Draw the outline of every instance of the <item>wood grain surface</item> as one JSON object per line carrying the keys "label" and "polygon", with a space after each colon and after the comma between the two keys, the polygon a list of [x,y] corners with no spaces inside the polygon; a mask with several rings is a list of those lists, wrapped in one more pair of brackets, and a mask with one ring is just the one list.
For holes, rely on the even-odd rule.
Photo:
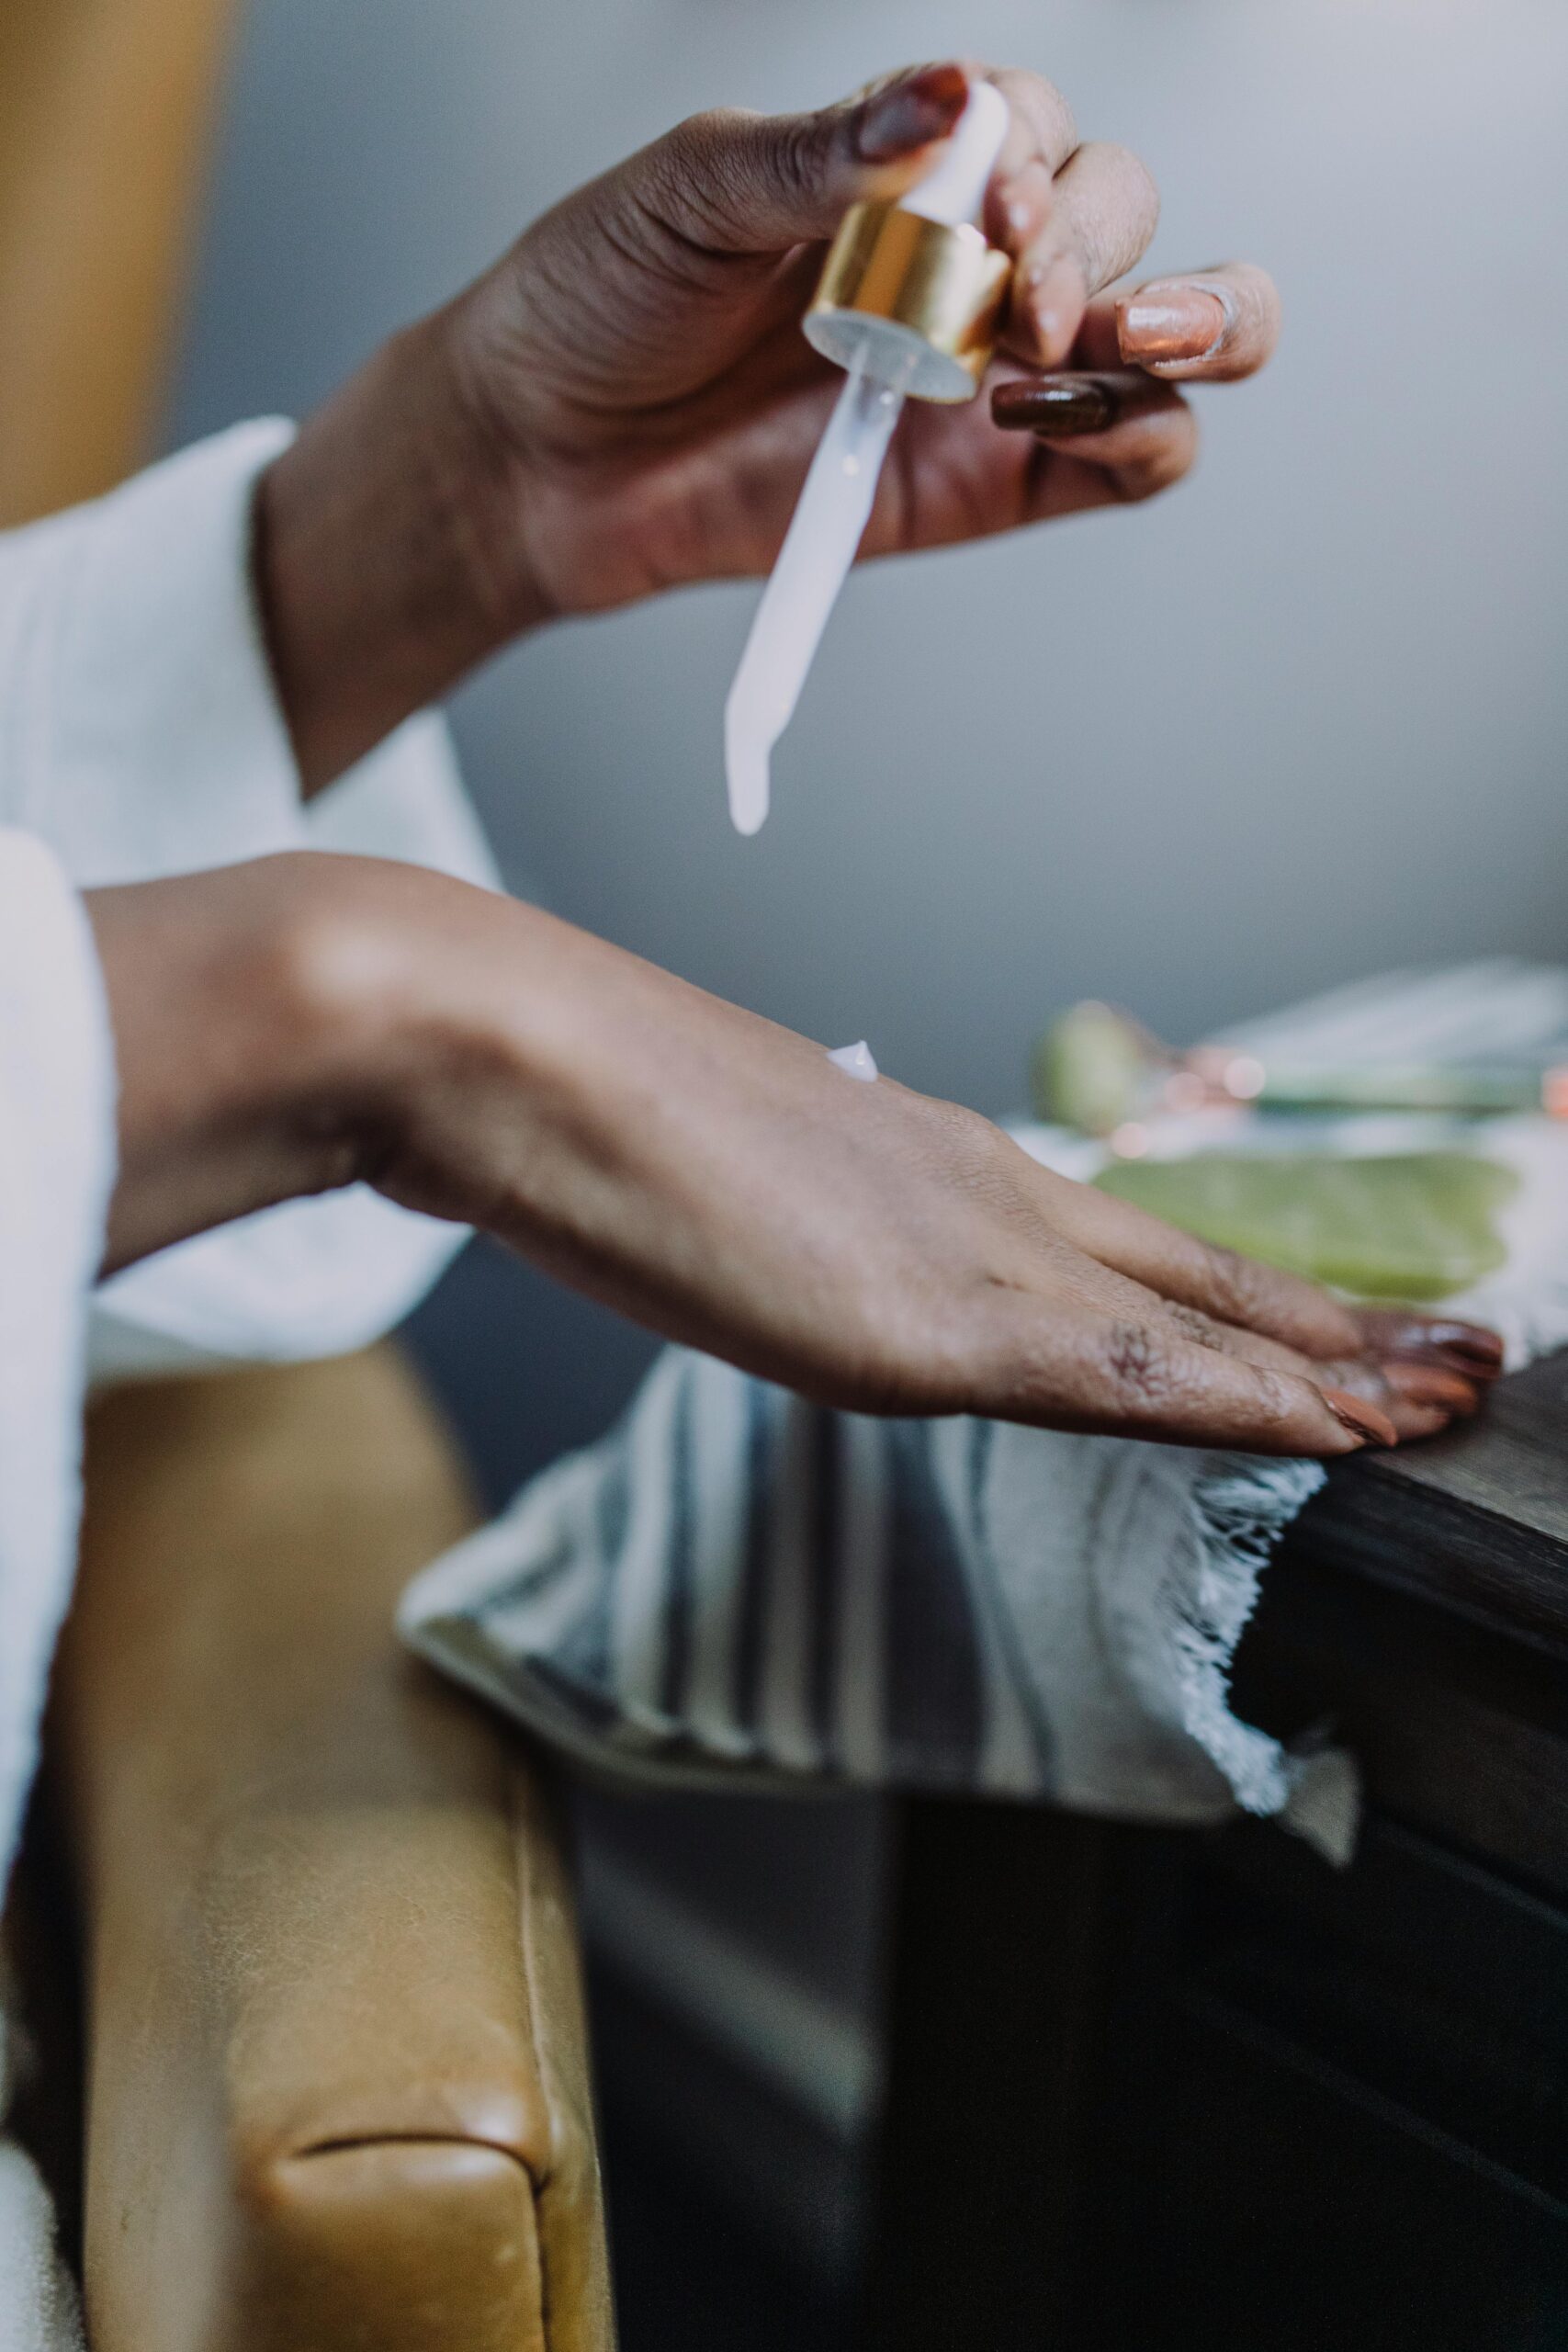
{"label": "wood grain surface", "polygon": [[1343,1567],[1561,1657],[1568,1657],[1568,1352],[1563,1351],[1496,1385],[1480,1419],[1428,1444],[1359,1458],[1337,1469],[1292,1532],[1285,1555]]}

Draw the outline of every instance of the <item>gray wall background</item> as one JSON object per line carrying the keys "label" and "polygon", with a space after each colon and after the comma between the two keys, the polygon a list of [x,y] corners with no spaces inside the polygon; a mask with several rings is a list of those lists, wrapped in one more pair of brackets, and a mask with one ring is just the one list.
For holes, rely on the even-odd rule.
{"label": "gray wall background", "polygon": [[[718,587],[527,643],[464,691],[454,712],[469,776],[511,876],[569,915],[829,1043],[865,1035],[894,1074],[994,1111],[1019,1101],[1027,1042],[1048,1011],[1087,992],[1115,995],[1174,1037],[1381,966],[1501,950],[1555,956],[1562,950],[1568,527],[1565,74],[1568,20],[1556,0],[250,0],[170,433],[179,440],[260,410],[304,411],[389,328],[448,294],[559,193],[698,106],[819,102],[899,60],[965,50],[1041,64],[1069,91],[1084,130],[1136,145],[1167,191],[1152,267],[1183,267],[1245,251],[1272,265],[1286,294],[1287,339],[1266,380],[1201,397],[1208,444],[1198,477],[1166,502],[957,554],[877,569],[852,583],[775,773],[775,814],[758,841],[739,842],[722,814],[719,716],[756,592]],[[637,1371],[643,1342],[488,1253],[471,1251],[417,1323],[421,1343],[457,1407],[492,1490],[603,1421]],[[863,1999],[876,1838],[865,1814],[812,1832],[676,1812],[603,1828],[673,1891],[846,2010]]]}

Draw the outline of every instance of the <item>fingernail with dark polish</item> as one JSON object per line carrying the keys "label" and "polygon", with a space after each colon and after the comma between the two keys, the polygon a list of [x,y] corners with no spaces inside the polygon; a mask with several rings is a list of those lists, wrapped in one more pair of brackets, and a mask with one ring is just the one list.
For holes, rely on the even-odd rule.
{"label": "fingernail with dark polish", "polygon": [[952,132],[968,102],[969,84],[964,70],[954,63],[928,66],[867,99],[855,133],[856,151],[864,161],[874,164],[893,161]]}
{"label": "fingernail with dark polish", "polygon": [[1460,1322],[1444,1321],[1409,1327],[1407,1343],[1412,1352],[1437,1352],[1450,1359],[1457,1359],[1492,1375],[1502,1371],[1506,1349],[1501,1336],[1486,1329]]}
{"label": "fingernail with dark polish", "polygon": [[1144,289],[1119,308],[1118,334],[1122,357],[1145,364],[1202,359],[1219,344],[1227,324],[1226,308],[1218,296],[1201,288],[1174,285],[1168,288]]}
{"label": "fingernail with dark polish", "polygon": [[1320,1393],[1337,1419],[1355,1434],[1387,1447],[1395,1447],[1400,1441],[1394,1424],[1375,1408],[1345,1391],[1325,1387]]}
{"label": "fingernail with dark polish", "polygon": [[1490,1329],[1453,1318],[1422,1318],[1387,1310],[1363,1310],[1359,1318],[1368,1341],[1378,1355],[1444,1363],[1473,1379],[1495,1378],[1504,1369],[1505,1348],[1501,1337]]}
{"label": "fingernail with dark polish", "polygon": [[1064,376],[1037,381],[1017,381],[998,386],[992,395],[992,419],[999,426],[1015,430],[1029,430],[1044,438],[1057,440],[1103,431],[1115,422],[1118,405],[1110,387],[1091,376]]}
{"label": "fingernail with dark polish", "polygon": [[1412,1405],[1432,1407],[1460,1418],[1470,1418],[1478,1410],[1479,1397],[1472,1381],[1438,1364],[1406,1361],[1386,1363],[1380,1368],[1390,1390]]}

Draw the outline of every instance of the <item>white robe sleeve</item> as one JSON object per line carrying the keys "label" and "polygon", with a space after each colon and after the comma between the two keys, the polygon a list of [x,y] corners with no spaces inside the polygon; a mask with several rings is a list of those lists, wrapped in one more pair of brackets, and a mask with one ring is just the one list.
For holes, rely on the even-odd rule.
{"label": "white robe sleeve", "polygon": [[[36,839],[0,825],[0,1904],[33,1773],[50,1660],[70,1593],[75,1560],[88,1291],[99,1262],[114,1167],[115,1096],[111,1043],[96,955],[80,900],[52,854]],[[0,2132],[0,2344],[8,2352],[82,2352],[74,2293],[57,2250],[53,2215],[41,2179],[22,2152]],[[0,2125],[9,2104],[12,2052],[6,2018],[0,2008]]]}
{"label": "white robe sleeve", "polygon": [[35,1760],[38,1723],[50,1658],[70,1590],[76,1543],[87,1297],[102,1253],[105,1218],[114,1169],[114,1085],[108,1026],[90,932],[80,903],[53,856],[34,838],[0,827],[0,1887],[9,1864]]}
{"label": "white robe sleeve", "polygon": [[[269,421],[239,427],[152,469],[107,499],[0,538],[0,818],[47,841],[72,879],[85,887],[190,871],[304,845],[400,857],[494,886],[494,868],[460,784],[445,726],[433,715],[412,719],[327,793],[305,808],[254,614],[250,578],[251,511],[256,475],[288,441],[288,425]],[[148,1261],[105,1284],[96,1298],[89,1342],[95,1376],[110,1377],[209,1363],[334,1353],[365,1343],[405,1315],[464,1238],[459,1229],[400,1210],[361,1189],[255,1215]]]}

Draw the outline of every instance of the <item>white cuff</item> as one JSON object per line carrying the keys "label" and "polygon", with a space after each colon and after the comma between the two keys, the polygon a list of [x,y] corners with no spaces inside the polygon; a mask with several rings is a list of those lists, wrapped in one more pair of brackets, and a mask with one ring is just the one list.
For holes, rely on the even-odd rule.
{"label": "white cuff", "polygon": [[36,1758],[37,1727],[53,1643],[69,1595],[75,1554],[86,1302],[102,1255],[105,1216],[114,1172],[114,1075],[107,1019],[94,944],[79,899],[47,848],[23,833],[0,829],[0,1891]]}
{"label": "white cuff", "polygon": [[[14,758],[6,761],[5,794],[14,819],[49,842],[81,888],[186,872],[301,845],[305,836],[297,771],[276,696],[254,603],[249,557],[256,477],[291,438],[288,424],[271,421],[241,426],[156,467],[103,500],[45,522],[0,544],[0,668]],[[6,681],[6,642],[26,635]]]}
{"label": "white cuff", "polygon": [[[156,467],[106,499],[0,538],[0,812],[49,842],[73,879],[85,888],[187,872],[306,845],[403,858],[493,887],[494,866],[461,787],[445,724],[432,713],[412,719],[330,791],[305,808],[255,610],[250,561],[255,481],[292,435],[287,422],[240,425]],[[461,1242],[463,1234],[357,1191],[248,1217],[129,1270],[99,1292],[91,1340],[95,1373],[111,1376],[209,1362],[327,1354],[362,1344],[404,1316]]]}

